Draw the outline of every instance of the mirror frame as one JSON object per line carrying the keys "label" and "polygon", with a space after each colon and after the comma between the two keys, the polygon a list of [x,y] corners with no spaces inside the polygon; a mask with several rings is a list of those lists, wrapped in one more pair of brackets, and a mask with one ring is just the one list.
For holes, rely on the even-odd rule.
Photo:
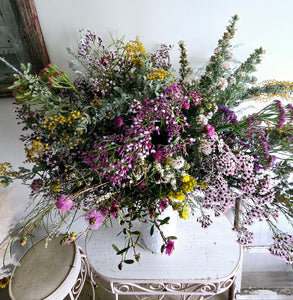
{"label": "mirror frame", "polygon": [[[43,36],[38,17],[35,5],[34,0],[16,0],[16,2],[19,13],[22,28],[24,32],[30,56],[30,60],[32,64],[38,72],[50,63],[49,57]],[[6,91],[0,91],[0,97],[12,97],[12,92],[8,90]]]}

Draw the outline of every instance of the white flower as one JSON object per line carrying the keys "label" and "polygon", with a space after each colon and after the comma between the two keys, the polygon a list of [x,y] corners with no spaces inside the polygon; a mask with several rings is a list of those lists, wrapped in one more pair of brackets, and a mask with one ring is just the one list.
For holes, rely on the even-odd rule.
{"label": "white flower", "polygon": [[183,157],[179,156],[181,157],[171,158],[171,166],[175,169],[180,169],[184,167],[184,165],[185,161]]}
{"label": "white flower", "polygon": [[199,78],[195,76],[190,76],[192,75],[188,76],[184,79],[183,83],[189,85],[191,85],[195,83]]}
{"label": "white flower", "polygon": [[218,81],[217,86],[223,91],[227,88],[228,84],[228,80],[227,82],[226,78],[220,78]]}
{"label": "white flower", "polygon": [[216,54],[221,53],[219,52],[223,49],[221,47],[217,47],[216,49],[215,47],[214,54]]}
{"label": "white flower", "polygon": [[227,58],[229,59],[233,57],[233,54],[231,52],[227,52],[226,55]]}
{"label": "white flower", "polygon": [[235,77],[231,76],[230,76],[228,80],[230,84],[234,84],[236,81]]}
{"label": "white flower", "polygon": [[199,151],[206,155],[207,155],[211,154],[212,150],[212,148],[208,140],[202,140],[201,144],[199,146]]}
{"label": "white flower", "polygon": [[197,119],[197,123],[203,126],[207,125],[208,123],[208,119],[205,115],[201,114],[199,115],[198,115]]}
{"label": "white flower", "polygon": [[236,74],[241,78],[246,76],[246,73],[243,71],[240,71]]}
{"label": "white flower", "polygon": [[221,66],[222,69],[227,70],[231,68],[231,66],[229,62],[226,61],[222,63]]}

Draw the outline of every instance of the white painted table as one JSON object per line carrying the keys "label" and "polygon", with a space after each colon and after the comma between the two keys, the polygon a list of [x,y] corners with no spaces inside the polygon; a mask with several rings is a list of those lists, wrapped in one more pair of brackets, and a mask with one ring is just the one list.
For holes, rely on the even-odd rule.
{"label": "white painted table", "polygon": [[242,258],[242,248],[236,241],[236,235],[231,228],[231,224],[226,217],[213,218],[214,223],[207,229],[201,228],[195,217],[191,217],[187,220],[178,220],[175,249],[171,257],[164,254],[154,254],[148,250],[138,249],[141,254],[141,260],[131,265],[123,264],[122,271],[117,268],[121,258],[116,253],[112,247],[113,243],[120,249],[124,248],[124,234],[116,235],[122,230],[122,226],[114,224],[112,228],[100,228],[87,236],[86,245],[86,254],[94,272],[97,283],[107,291],[116,295],[117,300],[119,295],[136,295],[137,300],[139,295],[160,295],[157,299],[161,299],[166,295],[181,295],[181,299],[187,299],[192,295],[199,295],[201,299],[205,299],[225,291],[231,286],[239,269]]}

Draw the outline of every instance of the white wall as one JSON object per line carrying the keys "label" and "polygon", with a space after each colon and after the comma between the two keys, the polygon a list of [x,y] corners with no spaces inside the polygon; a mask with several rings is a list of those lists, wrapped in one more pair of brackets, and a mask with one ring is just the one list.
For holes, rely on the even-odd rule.
{"label": "white wall", "polygon": [[[261,46],[268,51],[256,75],[260,79],[293,80],[293,19],[293,0],[241,0],[107,0],[35,0],[37,10],[44,37],[51,60],[63,70],[68,71],[68,61],[71,57],[67,54],[66,47],[76,48],[80,28],[89,28],[97,32],[105,41],[109,41],[109,33],[116,34],[120,37],[125,36],[125,40],[134,39],[138,35],[147,50],[154,50],[160,43],[173,44],[172,60],[176,67],[179,54],[177,43],[183,39],[187,44],[189,59],[193,68],[200,68],[209,58],[217,44],[217,40],[221,37],[230,19],[235,13],[239,14],[240,20],[238,24],[234,44],[243,44],[235,50],[236,58],[243,60],[256,48]],[[18,166],[25,159],[22,144],[18,141],[19,129],[16,125],[14,110],[11,99],[0,99],[0,161],[9,161]],[[28,190],[17,185],[13,187],[12,202],[16,207],[17,216],[21,215],[28,196]],[[6,212],[2,210],[0,216]]]}
{"label": "white wall", "polygon": [[289,0],[272,1],[268,0],[143,0],[35,0],[38,13],[46,44],[52,61],[64,69],[68,70],[66,46],[75,47],[76,41],[79,37],[79,29],[88,28],[93,30],[105,40],[109,40],[109,33],[117,33],[119,38],[125,35],[126,40],[134,39],[138,34],[148,51],[154,49],[161,43],[174,44],[173,62],[178,60],[178,41],[184,40],[187,44],[192,67],[196,68],[205,63],[212,53],[232,15],[238,13],[240,19],[237,26],[235,44],[243,44],[237,51],[237,58],[244,59],[257,47],[261,46],[268,51],[257,74],[258,79],[293,80],[293,60],[291,56],[293,52],[293,21],[292,17],[293,1]]}

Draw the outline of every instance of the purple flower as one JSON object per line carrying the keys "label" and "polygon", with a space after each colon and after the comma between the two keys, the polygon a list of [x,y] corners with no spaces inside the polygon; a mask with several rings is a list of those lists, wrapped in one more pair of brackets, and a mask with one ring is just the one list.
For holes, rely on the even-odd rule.
{"label": "purple flower", "polygon": [[119,128],[123,126],[124,122],[124,121],[122,117],[117,117],[114,122],[115,124],[115,126]]}
{"label": "purple flower", "polygon": [[90,211],[89,211],[85,218],[86,221],[92,229],[96,229],[100,226],[103,221],[103,216],[101,212],[100,211],[92,210]]}
{"label": "purple flower", "polygon": [[174,249],[174,242],[172,240],[168,240],[164,246],[165,254],[170,255],[171,255]]}
{"label": "purple flower", "polygon": [[72,207],[74,203],[71,199],[70,196],[62,194],[58,199],[56,203],[56,207],[60,210],[62,210],[64,212],[68,211]]}
{"label": "purple flower", "polygon": [[205,127],[205,130],[208,137],[210,137],[214,135],[215,134],[215,130],[214,127],[209,124],[208,123]]}
{"label": "purple flower", "polygon": [[43,184],[43,183],[42,179],[34,179],[32,182],[30,188],[31,186],[32,191],[36,192],[40,190]]}

